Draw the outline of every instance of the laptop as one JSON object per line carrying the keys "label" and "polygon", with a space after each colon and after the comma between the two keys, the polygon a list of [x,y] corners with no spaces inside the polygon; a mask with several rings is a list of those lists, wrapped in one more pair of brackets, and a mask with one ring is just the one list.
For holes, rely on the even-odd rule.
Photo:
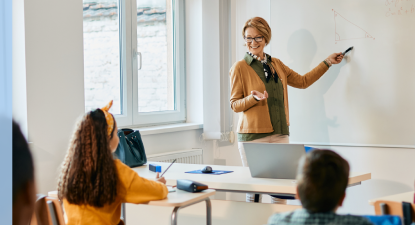
{"label": "laptop", "polygon": [[295,179],[298,165],[299,161],[302,156],[306,154],[304,145],[300,144],[290,144],[268,143],[243,143],[246,155],[247,160],[252,177],[259,178],[288,179]]}

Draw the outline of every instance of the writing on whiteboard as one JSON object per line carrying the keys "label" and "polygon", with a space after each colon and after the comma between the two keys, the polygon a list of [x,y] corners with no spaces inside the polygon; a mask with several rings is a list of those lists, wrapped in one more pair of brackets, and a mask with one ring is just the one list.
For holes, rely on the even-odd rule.
{"label": "writing on whiteboard", "polygon": [[365,30],[356,24],[347,19],[341,15],[336,11],[333,9],[331,10],[334,12],[335,32],[335,41],[341,41],[355,39],[366,39],[364,38],[373,39],[374,41],[375,38]]}
{"label": "writing on whiteboard", "polygon": [[415,15],[415,0],[385,0],[386,11],[385,14],[386,17],[400,16],[411,15],[411,14]]}
{"label": "writing on whiteboard", "polygon": [[385,0],[385,6],[395,6],[395,7],[406,2],[410,2],[409,1],[413,2],[413,0]]}

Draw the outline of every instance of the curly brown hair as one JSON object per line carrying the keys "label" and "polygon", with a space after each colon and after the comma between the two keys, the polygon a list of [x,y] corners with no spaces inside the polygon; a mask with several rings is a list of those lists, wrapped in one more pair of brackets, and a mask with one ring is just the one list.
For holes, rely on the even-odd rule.
{"label": "curly brown hair", "polygon": [[85,205],[89,205],[97,207],[101,207],[108,203],[109,204],[114,203],[117,193],[117,185],[118,175],[109,145],[109,141],[113,136],[108,137],[107,128],[107,124],[104,113],[101,109],[97,109],[86,114],[78,123],[74,133],[68,150],[62,165],[62,170],[59,177],[58,188],[58,195],[61,200],[65,198],[70,204]]}

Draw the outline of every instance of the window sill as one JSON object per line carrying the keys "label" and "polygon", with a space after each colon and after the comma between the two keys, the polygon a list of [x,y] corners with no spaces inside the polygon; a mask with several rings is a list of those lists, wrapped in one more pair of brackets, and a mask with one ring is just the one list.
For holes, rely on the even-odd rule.
{"label": "window sill", "polygon": [[141,132],[140,133],[142,136],[147,135],[160,134],[164,133],[177,132],[191,130],[201,129],[203,128],[203,124],[195,123],[179,123],[177,124],[172,124],[155,126],[147,127],[134,128],[134,127],[131,129],[137,129]]}

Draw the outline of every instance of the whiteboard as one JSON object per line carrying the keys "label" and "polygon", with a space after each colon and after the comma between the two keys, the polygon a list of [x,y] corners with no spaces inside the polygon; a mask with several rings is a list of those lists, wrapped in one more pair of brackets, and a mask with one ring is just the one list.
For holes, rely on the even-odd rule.
{"label": "whiteboard", "polygon": [[335,65],[321,78],[308,89],[297,89],[290,87],[288,91],[290,116],[290,141],[311,144],[406,147],[415,147],[415,0],[350,0],[346,1],[338,0],[271,0],[271,18],[270,25],[272,29],[271,55],[280,59],[293,70],[301,74],[308,72],[333,52],[342,52],[351,46],[355,47],[340,65]]}

